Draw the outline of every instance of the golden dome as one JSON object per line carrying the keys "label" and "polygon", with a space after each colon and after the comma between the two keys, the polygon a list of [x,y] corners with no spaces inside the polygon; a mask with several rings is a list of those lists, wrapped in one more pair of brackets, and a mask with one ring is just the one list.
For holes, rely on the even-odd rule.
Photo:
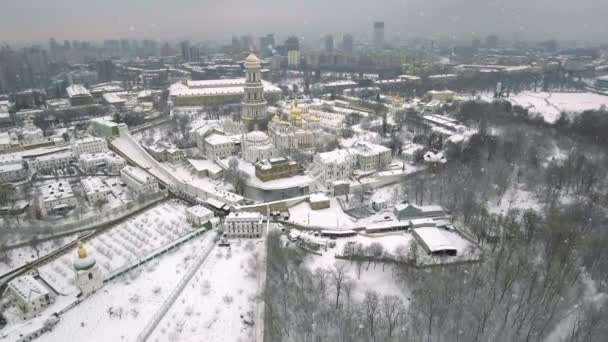
{"label": "golden dome", "polygon": [[291,115],[297,118],[300,118],[302,114],[302,112],[298,105],[297,99],[295,100],[294,101],[293,106],[291,111]]}
{"label": "golden dome", "polygon": [[86,258],[87,256],[87,251],[84,246],[84,244],[80,241],[78,241],[77,244],[78,248],[77,253],[79,258],[82,259]]}

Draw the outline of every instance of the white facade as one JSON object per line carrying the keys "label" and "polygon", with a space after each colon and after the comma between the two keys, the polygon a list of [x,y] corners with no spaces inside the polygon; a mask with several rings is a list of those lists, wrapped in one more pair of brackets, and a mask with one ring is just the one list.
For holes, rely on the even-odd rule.
{"label": "white facade", "polygon": [[157,180],[142,169],[135,167],[127,166],[121,170],[121,178],[130,189],[135,192],[141,194],[152,193],[157,192],[159,188]]}
{"label": "white facade", "polygon": [[187,217],[187,221],[196,227],[199,227],[210,220],[214,217],[214,212],[202,206],[198,205],[198,206],[189,207],[186,211]]}
{"label": "white facade", "polygon": [[207,157],[211,160],[227,158],[233,154],[235,149],[235,145],[233,140],[225,136],[217,134],[213,134],[205,139],[205,150]]}
{"label": "white facade", "polygon": [[106,169],[110,172],[115,173],[121,172],[119,171],[126,166],[126,161],[121,157],[109,151],[98,153],[84,153],[80,155],[78,162],[79,166],[84,170],[88,172],[94,172],[100,169]]}
{"label": "white facade", "polygon": [[43,184],[40,188],[41,196],[40,200],[42,212],[43,214],[47,215],[51,213],[62,213],[77,206],[77,200],[73,193],[71,186],[67,181],[63,180],[64,181],[51,181]]}
{"label": "white facade", "polygon": [[358,168],[364,171],[378,170],[390,164],[392,160],[392,151],[388,148],[384,146],[367,142],[358,142],[353,146],[357,152],[358,163],[357,161]]}
{"label": "white facade", "polygon": [[241,141],[241,146],[243,155],[243,159],[251,163],[255,163],[261,160],[264,160],[272,158],[274,149],[271,139],[264,133],[260,131],[255,130],[251,132],[242,136]]}
{"label": "white facade", "polygon": [[65,151],[46,155],[38,156],[28,160],[27,163],[29,168],[32,173],[38,171],[42,170],[46,170],[56,168],[63,168],[67,167],[73,163],[74,157],[71,151]]}
{"label": "white facade", "polygon": [[261,61],[252,51],[247,58],[245,63],[246,75],[243,100],[241,104],[242,108],[242,113],[241,117],[247,126],[255,129],[255,126],[266,119],[267,115],[267,103],[264,97],[264,88],[261,77]]}
{"label": "white facade", "polygon": [[232,212],[225,218],[224,227],[224,235],[229,238],[257,238],[261,237],[263,224],[263,219],[261,214],[256,212]]}
{"label": "white facade", "polygon": [[107,144],[105,139],[94,137],[90,137],[78,140],[73,143],[72,148],[73,154],[77,157],[82,154],[87,153],[91,154],[103,152],[107,150]]}
{"label": "white facade", "polygon": [[352,173],[357,164],[357,154],[355,149],[342,149],[318,154],[314,156],[314,161],[322,168],[325,181],[328,182],[334,180],[341,180],[346,179],[351,176]]}
{"label": "white facade", "polygon": [[37,313],[46,308],[52,302],[49,291],[38,281],[32,275],[23,275],[9,282],[7,286],[6,294],[10,299],[10,303],[19,309],[23,315],[22,318],[25,320],[32,317]]}
{"label": "white facade", "polygon": [[107,198],[107,196],[111,191],[99,177],[89,177],[81,179],[81,184],[86,197],[89,204],[93,204],[99,201]]}
{"label": "white facade", "polygon": [[82,243],[78,241],[78,247],[77,254],[73,261],[73,265],[75,272],[75,284],[80,290],[83,296],[87,296],[96,291],[103,286],[103,275],[96,262],[95,258],[89,254]]}
{"label": "white facade", "polygon": [[23,129],[22,134],[23,138],[22,143],[23,141],[23,145],[32,145],[39,144],[45,142],[43,134],[43,131],[39,128],[35,126],[28,126]]}

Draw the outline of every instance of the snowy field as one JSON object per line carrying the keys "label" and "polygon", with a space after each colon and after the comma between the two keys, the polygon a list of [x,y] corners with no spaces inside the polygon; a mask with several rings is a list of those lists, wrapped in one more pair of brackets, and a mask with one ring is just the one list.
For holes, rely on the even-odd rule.
{"label": "snowy field", "polygon": [[497,201],[492,201],[488,202],[488,211],[491,213],[505,215],[512,209],[518,209],[522,211],[529,209],[540,211],[541,207],[535,194],[525,189],[521,185],[517,184],[508,189],[501,199],[499,204]]}
{"label": "snowy field", "polygon": [[[520,105],[524,108],[528,109],[530,113],[535,113],[543,116],[546,122],[553,123],[557,120],[562,112],[573,114],[580,113],[586,110],[597,110],[603,105],[608,107],[608,96],[598,94],[589,92],[575,93],[541,92],[524,91],[507,98],[514,104]],[[492,101],[492,96],[487,94],[482,96],[485,100]]]}
{"label": "snowy field", "polygon": [[197,255],[201,253],[201,249],[209,243],[208,239],[213,239],[214,234],[206,234],[184,244],[178,248],[135,270],[130,272],[123,277],[113,280],[96,293],[62,316],[60,322],[52,331],[41,336],[37,341],[45,342],[84,341],[134,341],[136,337],[159,308],[183,276]]}
{"label": "snowy field", "polygon": [[[183,202],[175,201],[165,202],[146,211],[86,242],[86,249],[95,257],[100,268],[106,274],[123,266],[176,239],[192,230],[190,224],[186,222],[186,206]],[[75,253],[69,253],[39,268],[40,275],[60,293],[71,293],[77,290],[72,283],[73,274],[72,263]]]}
{"label": "snowy field", "polygon": [[335,258],[335,254],[342,254],[342,250],[349,240],[359,242],[366,246],[374,242],[380,242],[388,252],[392,252],[399,247],[403,248],[407,248],[414,238],[409,234],[394,234],[386,236],[373,238],[360,235],[350,238],[339,239],[335,240],[337,244],[333,249],[321,250],[322,256],[312,254],[306,255],[305,264],[310,270],[314,271],[317,269],[330,269],[336,265],[346,265],[349,279],[353,280],[355,285],[353,295],[353,299],[362,300],[366,290],[375,290],[381,295],[396,295],[406,300],[409,292],[401,287],[397,282],[392,264],[376,263],[363,262],[360,275],[359,274],[358,265],[354,262]]}
{"label": "snowy field", "polygon": [[216,246],[199,270],[149,338],[150,342],[173,341],[208,341],[245,342],[253,340],[254,328],[242,322],[241,314],[248,320],[252,320],[256,304],[256,296],[258,291],[256,254],[263,244],[256,244],[256,240],[234,240],[230,248]]}

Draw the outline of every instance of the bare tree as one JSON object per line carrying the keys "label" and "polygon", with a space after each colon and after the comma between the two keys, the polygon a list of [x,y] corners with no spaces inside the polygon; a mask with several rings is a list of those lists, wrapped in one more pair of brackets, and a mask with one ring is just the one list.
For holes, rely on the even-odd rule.
{"label": "bare tree", "polygon": [[380,303],[378,293],[373,290],[367,290],[364,297],[363,302],[363,306],[365,313],[366,319],[370,333],[370,337],[375,341],[376,329],[377,320],[380,314]]}
{"label": "bare tree", "polygon": [[402,299],[393,295],[389,295],[382,298],[381,312],[387,324],[388,332],[388,336],[392,337],[395,327],[397,323],[398,319],[404,310],[404,304]]}
{"label": "bare tree", "polygon": [[333,287],[335,288],[336,292],[335,309],[338,309],[341,292],[345,284],[349,279],[346,273],[347,272],[347,268],[346,264],[342,263],[335,263],[330,271],[330,280]]}

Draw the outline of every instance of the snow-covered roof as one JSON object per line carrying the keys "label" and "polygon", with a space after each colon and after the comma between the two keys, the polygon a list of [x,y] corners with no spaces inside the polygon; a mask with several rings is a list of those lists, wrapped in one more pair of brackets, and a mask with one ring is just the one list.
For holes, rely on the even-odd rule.
{"label": "snow-covered roof", "polygon": [[436,252],[448,250],[457,250],[448,239],[444,236],[439,228],[433,227],[422,227],[413,229],[414,234],[418,236],[428,250],[428,252]]}
{"label": "snow-covered roof", "polygon": [[40,188],[43,200],[43,202],[48,202],[60,199],[74,197],[72,189],[70,185],[67,181],[50,181],[50,182],[43,184]]}
{"label": "snow-covered roof", "polygon": [[355,157],[356,150],[348,149],[340,149],[336,150],[317,154],[318,159],[323,163],[343,163],[348,161]]}
{"label": "snow-covered roof", "polygon": [[214,145],[229,144],[233,143],[233,140],[226,136],[218,134],[214,134],[204,139],[207,144]]}
{"label": "snow-covered roof", "polygon": [[260,213],[256,212],[232,212],[227,215],[225,220],[227,221],[236,220],[262,220],[262,216]]}
{"label": "snow-covered roof", "polygon": [[324,202],[329,201],[329,199],[325,194],[321,193],[314,193],[309,196],[309,201],[312,203]]}
{"label": "snow-covered roof", "polygon": [[84,86],[80,85],[71,85],[66,88],[67,93],[70,98],[77,97],[91,97],[90,93]]}
{"label": "snow-covered roof", "polygon": [[39,282],[31,275],[23,275],[9,282],[8,285],[19,298],[22,301],[31,303],[42,297],[43,297],[49,294],[49,291]]}
{"label": "snow-covered roof", "polygon": [[102,178],[96,177],[89,177],[81,179],[81,184],[86,195],[87,194],[109,192],[110,190],[101,179]]}
{"label": "snow-covered roof", "polygon": [[141,184],[154,180],[148,173],[137,167],[127,166],[121,170],[121,174],[123,174],[127,176]]}
{"label": "snow-covered roof", "polygon": [[203,206],[199,205],[191,207],[190,207],[186,209],[189,214],[200,218],[201,217],[206,217],[210,215],[213,216],[213,211],[210,210]]}
{"label": "snow-covered roof", "polygon": [[[195,96],[232,95],[244,95],[245,78],[241,79],[212,80],[206,81],[194,81],[188,82],[188,86],[181,83],[173,84],[170,88],[170,96],[182,97]],[[265,93],[282,93],[282,90],[276,86],[266,81],[262,80],[262,83]]]}

